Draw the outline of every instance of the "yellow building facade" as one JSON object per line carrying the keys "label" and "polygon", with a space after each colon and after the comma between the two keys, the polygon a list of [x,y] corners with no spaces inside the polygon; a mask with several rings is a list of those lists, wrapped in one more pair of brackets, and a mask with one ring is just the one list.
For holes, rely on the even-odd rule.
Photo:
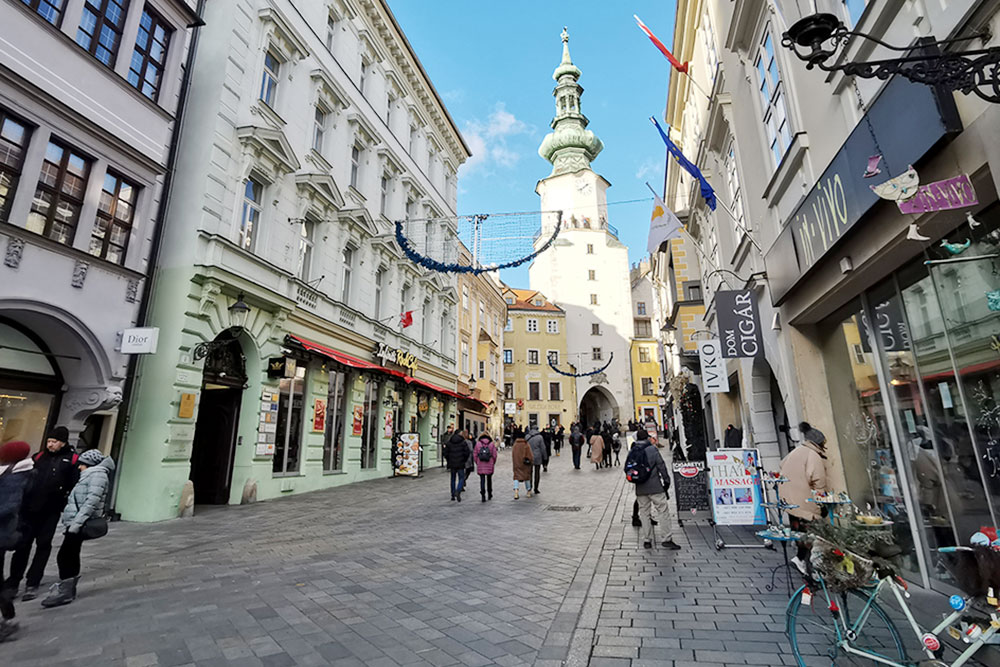
{"label": "yellow building facade", "polygon": [[503,295],[507,311],[503,342],[504,415],[506,420],[526,427],[531,426],[563,425],[567,428],[577,415],[577,399],[574,378],[562,375],[553,369],[552,365],[565,372],[574,372],[567,358],[566,318],[564,309],[546,299],[542,293],[533,290],[515,289],[504,286]]}
{"label": "yellow building facade", "polygon": [[634,418],[641,422],[652,420],[658,424],[662,423],[660,402],[660,366],[657,359],[657,340],[650,338],[634,338],[631,342],[630,351],[634,404]]}

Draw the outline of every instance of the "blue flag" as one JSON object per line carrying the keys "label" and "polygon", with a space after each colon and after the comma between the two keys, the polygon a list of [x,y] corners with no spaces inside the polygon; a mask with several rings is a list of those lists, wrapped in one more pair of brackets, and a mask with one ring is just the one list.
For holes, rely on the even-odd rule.
{"label": "blue flag", "polygon": [[669,152],[683,169],[684,168],[691,176],[699,181],[701,194],[705,200],[709,208],[714,211],[717,205],[716,196],[712,187],[705,178],[698,168],[685,157],[681,151],[669,138],[660,126],[655,117],[650,117],[664,142]]}

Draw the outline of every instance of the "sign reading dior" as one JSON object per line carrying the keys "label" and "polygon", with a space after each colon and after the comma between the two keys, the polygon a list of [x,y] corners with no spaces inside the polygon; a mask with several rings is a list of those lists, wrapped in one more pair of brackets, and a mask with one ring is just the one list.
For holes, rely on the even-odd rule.
{"label": "sign reading dior", "polygon": [[721,291],[716,292],[716,307],[718,324],[721,341],[723,358],[753,358],[764,354],[758,302],[752,289]]}

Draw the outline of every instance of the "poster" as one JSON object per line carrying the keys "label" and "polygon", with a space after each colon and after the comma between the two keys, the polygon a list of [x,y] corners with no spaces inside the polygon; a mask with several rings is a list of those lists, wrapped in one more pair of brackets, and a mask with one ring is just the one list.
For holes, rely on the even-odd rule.
{"label": "poster", "polygon": [[710,451],[707,456],[710,474],[710,495],[715,523],[719,525],[762,525],[768,523],[763,505],[763,496],[760,477],[757,467],[759,463],[759,452],[755,449],[740,449],[741,450]]}
{"label": "poster", "polygon": [[390,411],[386,411],[384,417],[384,438],[391,439],[393,435],[393,413]]}
{"label": "poster", "polygon": [[419,472],[420,455],[419,434],[411,432],[400,434],[398,442],[394,447],[394,475],[399,476],[417,476]]}
{"label": "poster", "polygon": [[710,509],[707,468],[705,463],[700,461],[680,462],[672,464],[673,479],[671,493],[675,499],[678,513]]}
{"label": "poster", "polygon": [[363,418],[364,414],[362,405],[354,405],[353,410],[353,414],[352,435],[357,436],[361,436],[363,429]]}
{"label": "poster", "polygon": [[314,404],[313,426],[311,430],[321,432],[324,430],[326,421],[327,401],[328,400],[316,398]]}

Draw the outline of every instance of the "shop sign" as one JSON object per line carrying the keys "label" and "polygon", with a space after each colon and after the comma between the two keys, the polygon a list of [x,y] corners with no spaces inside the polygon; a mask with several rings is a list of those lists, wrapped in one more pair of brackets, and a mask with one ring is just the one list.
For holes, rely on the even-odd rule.
{"label": "shop sign", "polygon": [[721,355],[720,345],[717,339],[697,341],[697,345],[705,393],[728,393],[730,388],[724,360]]}
{"label": "shop sign", "polygon": [[425,416],[429,409],[429,401],[427,395],[421,395],[418,400],[417,408],[418,412],[421,417]]}
{"label": "shop sign", "polygon": [[759,454],[756,449],[743,449],[709,452],[708,457],[713,515],[717,525],[757,525],[766,524],[767,520],[763,505],[763,496],[760,475],[758,468]]}
{"label": "shop sign", "polygon": [[410,369],[413,373],[417,371],[418,363],[416,356],[401,349],[391,347],[385,343],[378,343],[374,351],[374,357],[382,362],[382,366],[391,363]]}
{"label": "shop sign", "polygon": [[516,414],[517,407],[517,403],[513,401],[506,401],[504,404],[504,414],[512,416]]}
{"label": "shop sign", "polygon": [[678,513],[685,512],[691,512],[710,509],[708,487],[708,476],[705,463],[700,461],[673,463],[673,483],[671,487],[671,495],[675,498]]}
{"label": "shop sign", "polygon": [[296,371],[296,360],[288,357],[274,357],[268,359],[268,368],[267,373],[268,377],[273,379],[280,378],[290,378],[295,377]]}
{"label": "shop sign", "polygon": [[974,187],[968,175],[963,174],[941,181],[935,182],[920,186],[916,195],[904,201],[897,202],[900,211],[905,214],[919,214],[929,212],[958,209],[974,206],[979,203]]}
{"label": "shop sign", "polygon": [[718,325],[721,342],[721,353],[723,358],[752,358],[764,355],[763,338],[760,323],[759,306],[755,293],[750,288],[745,290],[717,291],[715,299]]}
{"label": "shop sign", "polygon": [[312,430],[318,432],[324,431],[326,421],[327,405],[327,399],[316,398],[314,402],[314,406],[313,425]]}
{"label": "shop sign", "polygon": [[[894,297],[875,306],[876,329],[878,330],[883,348],[888,352],[902,351],[911,349],[910,338],[900,301]],[[868,320],[866,313],[862,312],[858,315],[859,327],[859,334],[863,351],[868,353],[872,351],[871,347]]]}
{"label": "shop sign", "polygon": [[352,436],[362,436],[364,415],[364,409],[362,405],[354,405],[353,409],[352,426]]}
{"label": "shop sign", "polygon": [[121,336],[120,352],[124,354],[152,354],[156,352],[157,346],[159,329],[155,327],[149,327],[147,328],[132,328],[123,330]]}
{"label": "shop sign", "polygon": [[178,418],[187,419],[193,418],[196,399],[196,394],[192,393],[181,393],[180,398],[178,412]]}

